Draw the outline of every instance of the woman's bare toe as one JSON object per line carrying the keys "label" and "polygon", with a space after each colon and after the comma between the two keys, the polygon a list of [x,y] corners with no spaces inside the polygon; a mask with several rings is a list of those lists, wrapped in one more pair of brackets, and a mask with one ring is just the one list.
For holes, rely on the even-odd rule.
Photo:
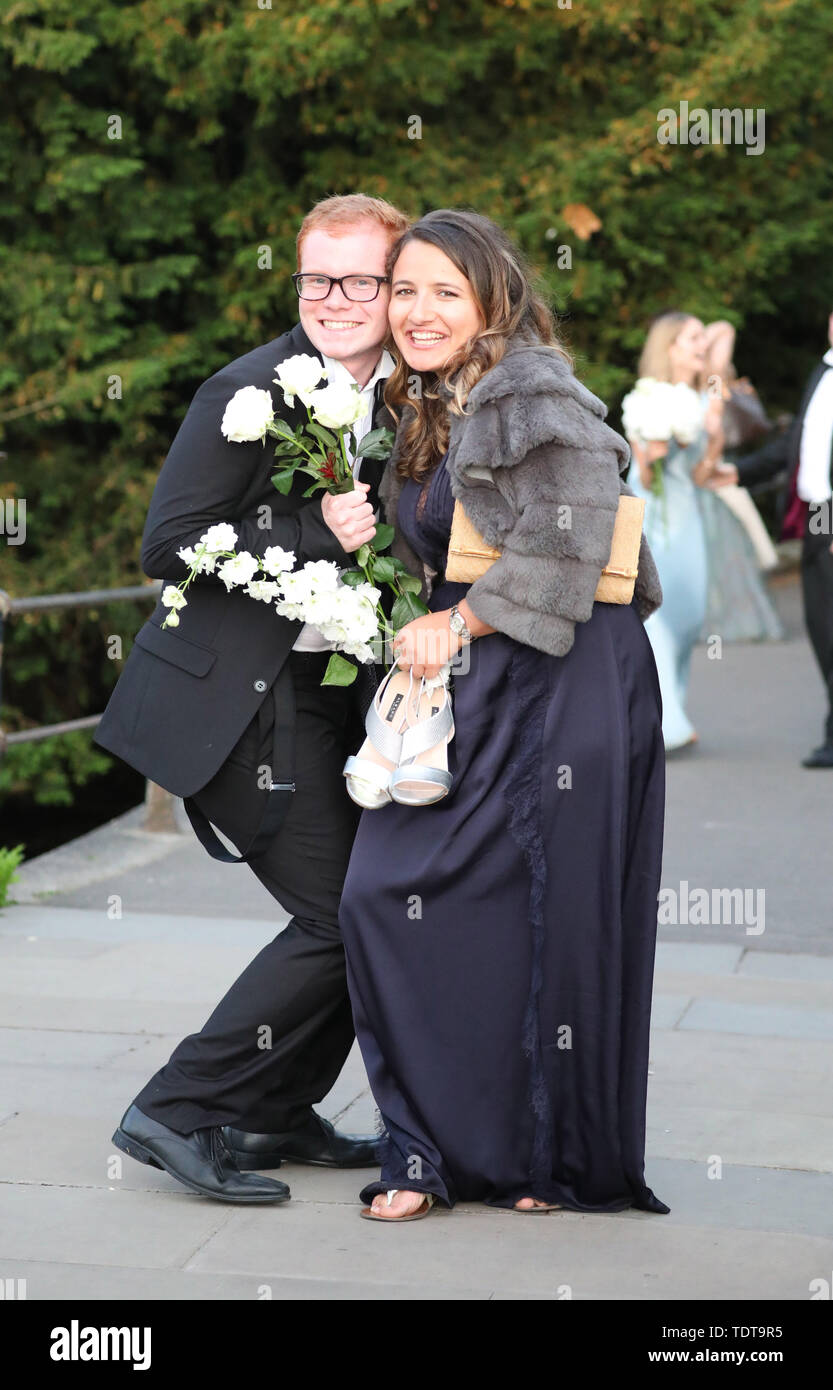
{"label": "woman's bare toe", "polygon": [[385,1219],[397,1219],[411,1214],[417,1210],[425,1200],[425,1194],[406,1190],[401,1190],[396,1193],[389,1206],[386,1194],[382,1193],[375,1196],[370,1206],[373,1213]]}

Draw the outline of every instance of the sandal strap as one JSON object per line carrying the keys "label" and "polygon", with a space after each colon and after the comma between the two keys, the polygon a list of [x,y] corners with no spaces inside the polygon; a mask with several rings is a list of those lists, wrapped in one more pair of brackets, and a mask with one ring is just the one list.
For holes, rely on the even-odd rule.
{"label": "sandal strap", "polygon": [[[394,1198],[401,1189],[389,1189],[386,1194],[386,1205],[391,1207]],[[434,1195],[429,1193],[421,1194],[430,1208],[434,1203]]]}
{"label": "sandal strap", "polygon": [[450,737],[454,730],[454,722],[450,704],[446,696],[446,701],[437,713],[417,723],[409,725],[401,737],[401,752],[397,761],[402,762],[432,748],[442,740]]}
{"label": "sandal strap", "polygon": [[[379,712],[380,698],[394,673],[398,671],[403,674],[400,668],[393,666],[383,679],[372,702],[367,711],[365,719],[365,727],[367,734],[377,751],[395,765],[400,759],[403,735],[395,730],[388,721],[382,718]],[[405,699],[405,710],[410,700],[413,678],[409,672],[408,690]]]}
{"label": "sandal strap", "polygon": [[364,759],[352,754],[346,761],[343,770],[343,776],[348,777],[355,777],[369,783],[381,791],[388,788],[390,776],[390,771],[381,765],[368,759]]}
{"label": "sandal strap", "polygon": [[391,789],[403,782],[443,786],[447,791],[452,785],[452,774],[447,770],[440,768],[435,768],[419,763],[400,763],[391,774],[386,786]]}

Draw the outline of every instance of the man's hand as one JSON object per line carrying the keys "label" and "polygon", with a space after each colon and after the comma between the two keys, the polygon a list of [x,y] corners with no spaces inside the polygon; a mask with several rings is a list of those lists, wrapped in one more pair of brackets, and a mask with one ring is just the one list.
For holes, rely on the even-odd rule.
{"label": "man's hand", "polygon": [[321,507],[323,519],[346,552],[353,552],[372,540],[376,531],[373,507],[366,499],[369,483],[356,481],[352,492],[337,494],[323,493]]}

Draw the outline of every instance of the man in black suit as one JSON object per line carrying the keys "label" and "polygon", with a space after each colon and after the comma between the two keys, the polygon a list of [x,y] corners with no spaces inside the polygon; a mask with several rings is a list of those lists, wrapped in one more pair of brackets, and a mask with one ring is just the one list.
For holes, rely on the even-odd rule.
{"label": "man in black suit", "polygon": [[[336,1166],[364,1166],[377,1162],[375,1139],[339,1134],[311,1108],[331,1089],[354,1038],[338,919],[339,898],[360,811],[347,795],[341,768],[363,739],[362,720],[374,683],[366,667],[353,687],[320,686],[332,647],[314,630],[206,574],[192,582],[180,626],[162,628],[168,612],[161,602],[138,633],[94,740],[183,800],[193,826],[208,853],[226,862],[246,862],[292,919],[239,977],[199,1033],[187,1037],[136,1097],[113,1136],[115,1144],[137,1160],[164,1168],[192,1190],[230,1202],[276,1202],[290,1196],[287,1185],[247,1170],[279,1167],[283,1159]],[[289,410],[273,381],[277,364],[295,354],[317,355],[331,379],[358,383],[366,408],[353,433],[391,423],[381,396],[394,362],[384,350],[389,292],[384,268],[391,243],[407,226],[405,215],[381,200],[352,195],[320,202],[303,221],[298,238],[299,325],[223,368],[198,389],[166,459],[152,498],[142,542],[142,567],[149,576],[177,584],[188,572],[177,550],[194,544],[211,524],[230,521],[238,535],[237,548],[259,556],[272,544],[294,552],[297,564],[324,559],[351,568],[357,548],[373,538],[383,462],[356,461],[353,493],[302,496],[310,478],[299,472],[285,497],[270,482],[276,466],[271,447],[228,442],[219,430],[225,407],[238,388],[250,385],[272,391],[276,413],[294,423],[301,408]],[[240,858],[224,847],[211,823],[238,847]]]}
{"label": "man in black suit", "polygon": [[833,349],[833,313],[828,320],[829,349],[811,373],[798,411],[787,431],[736,463],[741,485],[755,484],[788,467],[795,492],[804,514],[801,572],[806,627],[826,688],[828,705],[823,743],[801,761],[805,768],[833,768],[833,351]]}

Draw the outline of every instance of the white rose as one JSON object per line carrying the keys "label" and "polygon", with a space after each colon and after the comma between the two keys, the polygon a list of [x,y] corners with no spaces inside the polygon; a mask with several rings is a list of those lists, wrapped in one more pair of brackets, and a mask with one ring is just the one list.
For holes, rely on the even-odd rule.
{"label": "white rose", "polygon": [[173,609],[179,609],[187,606],[187,601],[183,593],[176,587],[172,585],[167,585],[162,592],[161,599],[162,604],[167,607]]}
{"label": "white rose", "polygon": [[366,582],[361,582],[353,588],[353,592],[358,596],[364,599],[375,607],[381,596],[381,590]]}
{"label": "white rose", "polygon": [[287,551],[278,546],[270,546],[265,550],[262,561],[262,567],[269,574],[276,577],[279,575],[293,570],[296,562],[295,552]]}
{"label": "white rose", "polygon": [[260,566],[259,560],[246,551],[243,551],[222,563],[218,570],[218,576],[230,591],[233,585],[244,585],[249,583]]}
{"label": "white rose", "polygon": [[285,360],[276,366],[277,375],[274,380],[284,393],[284,400],[289,409],[294,406],[296,395],[300,398],[303,404],[308,405],[310,397],[318,384],[326,375],[322,362],[316,357],[305,354],[299,354]]}
{"label": "white rose", "polygon": [[354,424],[365,412],[365,407],[357,387],[341,382],[336,382],[320,390],[314,391],[306,403],[310,406],[316,422],[329,429],[340,429]]}
{"label": "white rose", "polygon": [[625,397],[622,407],[623,425],[626,435],[639,441],[666,441],[670,439],[672,431],[674,396],[674,389],[669,383],[661,382],[653,378],[645,377],[638,380],[633,390]]}
{"label": "white rose", "polygon": [[227,405],[221,423],[221,432],[231,442],[252,442],[258,440],[263,441],[267,426],[274,418],[274,410],[271,393],[267,390],[249,386],[238,389]]}
{"label": "white rose", "polygon": [[200,544],[205,547],[209,554],[215,554],[221,552],[233,551],[238,538],[236,531],[229,523],[218,523],[209,528],[200,538]]}
{"label": "white rose", "polygon": [[672,433],[682,446],[690,444],[697,436],[703,427],[705,407],[698,393],[691,387],[684,383],[679,383],[672,387],[674,397],[671,417],[673,422]]}

